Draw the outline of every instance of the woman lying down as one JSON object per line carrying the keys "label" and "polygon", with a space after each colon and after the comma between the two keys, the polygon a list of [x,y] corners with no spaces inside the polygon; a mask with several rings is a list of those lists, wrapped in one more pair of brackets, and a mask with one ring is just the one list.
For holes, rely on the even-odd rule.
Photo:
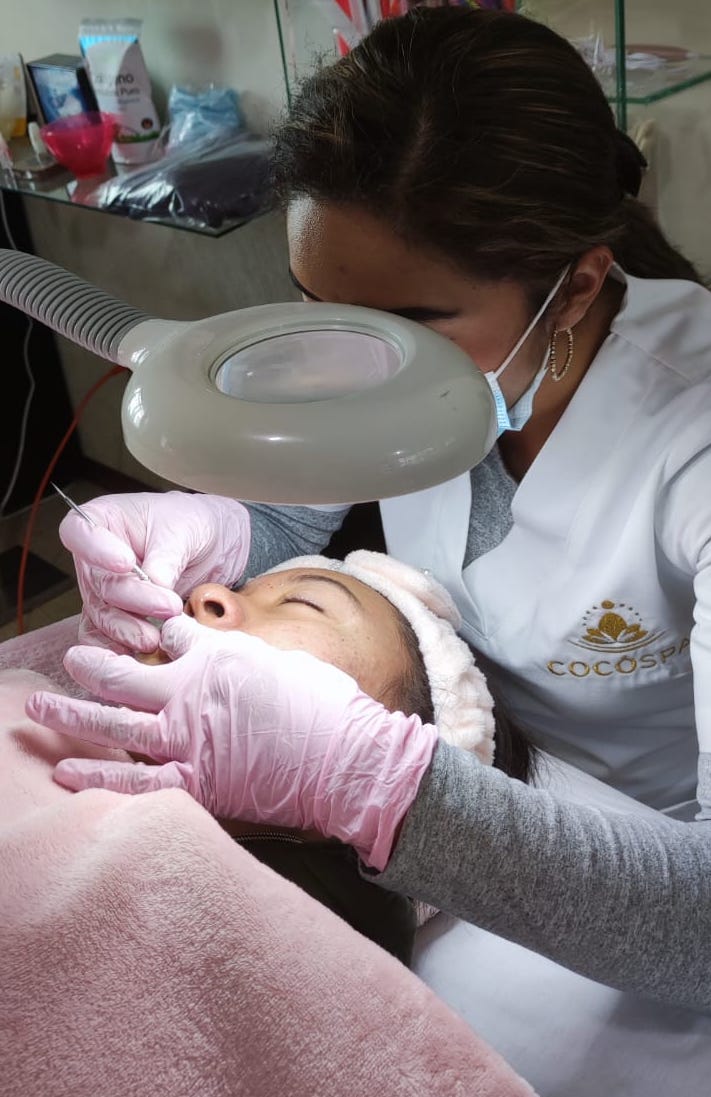
{"label": "woman lying down", "polygon": [[[335,665],[353,677],[361,688],[390,709],[436,723],[443,739],[475,753],[484,764],[494,764],[512,777],[528,781],[533,769],[533,749],[497,708],[493,714],[491,695],[468,647],[455,633],[460,616],[446,590],[430,577],[383,554],[357,550],[342,562],[320,557],[293,558],[234,592],[223,586],[204,584],[193,589],[184,610],[207,628],[245,631],[280,649],[302,650]],[[357,855],[348,846],[311,834],[229,821],[223,825],[249,852],[328,907],[356,929],[406,963],[410,960],[417,920],[414,902],[367,881],[359,873]],[[49,675],[67,692],[87,696],[66,674],[59,663],[67,648],[76,641],[76,629],[69,620],[0,645],[0,667],[22,667]],[[115,751],[83,744],[35,727],[35,739],[24,737],[24,755],[33,750],[47,780],[55,762],[63,757],[118,757]],[[9,670],[23,696],[50,683],[21,683],[19,672]],[[0,726],[8,723],[0,711]]]}
{"label": "woman lying down", "polygon": [[[432,578],[385,555],[357,550],[340,562],[323,557],[295,558],[252,580],[236,591],[212,583],[195,587],[185,604],[185,611],[208,628],[244,631],[282,650],[303,650],[339,668],[354,678],[361,689],[390,709],[436,724],[443,739],[475,753],[484,764],[493,763],[513,777],[526,781],[531,775],[533,752],[524,736],[500,714],[493,715],[493,703],[484,678],[466,644],[455,634],[459,614],[447,591]],[[323,903],[361,933],[409,964],[417,920],[414,903],[362,879],[354,850],[318,834],[229,821],[222,825],[258,859]],[[141,658],[160,662],[163,653]]]}

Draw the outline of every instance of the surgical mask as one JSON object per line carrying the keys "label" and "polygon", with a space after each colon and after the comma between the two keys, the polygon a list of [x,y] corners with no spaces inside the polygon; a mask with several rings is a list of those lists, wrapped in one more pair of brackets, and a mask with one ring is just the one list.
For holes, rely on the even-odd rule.
{"label": "surgical mask", "polygon": [[532,415],[534,398],[545,375],[548,359],[548,349],[544,354],[542,363],[531,383],[511,409],[507,408],[506,401],[497,379],[511,362],[538,322],[562,284],[570,268],[566,266],[536,314],[497,370],[485,372],[484,376],[491,390],[495,402],[497,426],[497,439],[507,430],[521,431]]}

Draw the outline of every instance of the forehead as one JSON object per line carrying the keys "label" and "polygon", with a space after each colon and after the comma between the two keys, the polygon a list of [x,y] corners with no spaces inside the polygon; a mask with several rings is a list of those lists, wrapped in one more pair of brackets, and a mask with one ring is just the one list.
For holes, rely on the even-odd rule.
{"label": "forehead", "polygon": [[312,294],[327,300],[349,302],[378,307],[416,304],[420,297],[441,296],[450,302],[453,294],[471,293],[472,280],[454,267],[445,258],[408,244],[386,224],[358,206],[319,202],[309,198],[300,198],[291,203],[287,216],[290,263],[297,278]]}

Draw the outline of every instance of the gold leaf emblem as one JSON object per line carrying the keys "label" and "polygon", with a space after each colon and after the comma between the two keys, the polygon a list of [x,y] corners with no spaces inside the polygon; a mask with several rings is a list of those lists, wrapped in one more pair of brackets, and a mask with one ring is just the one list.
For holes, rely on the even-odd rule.
{"label": "gold leaf emblem", "polygon": [[[598,606],[594,606],[584,617],[583,624],[589,623],[580,639],[571,641],[578,646],[593,650],[604,650],[612,652],[627,652],[647,645],[663,635],[661,631],[651,634],[648,629],[643,628],[638,614],[634,610],[632,606],[606,599]],[[628,611],[625,615],[621,611]]]}

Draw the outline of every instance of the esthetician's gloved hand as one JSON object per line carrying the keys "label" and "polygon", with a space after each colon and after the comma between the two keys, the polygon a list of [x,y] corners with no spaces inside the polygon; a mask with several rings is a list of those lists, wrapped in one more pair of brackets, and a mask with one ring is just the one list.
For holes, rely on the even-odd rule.
{"label": "esthetician's gloved hand", "polygon": [[[249,512],[237,501],[222,497],[173,491],[165,493],[140,493],[103,496],[83,506],[98,526],[93,527],[72,511],[59,526],[60,539],[73,554],[79,588],[84,602],[80,639],[124,651],[152,652],[160,645],[160,631],[144,618],[168,618],[182,612],[182,599],[194,586],[208,581],[233,586],[240,578],[247,561],[250,544]],[[130,569],[138,562],[153,582],[141,581]]]}
{"label": "esthetician's gloved hand", "polygon": [[55,780],[74,791],[95,786],[133,794],[176,786],[186,790],[216,816],[314,830],[352,845],[367,864],[382,870],[388,859],[400,825],[413,800],[433,753],[438,731],[418,718],[394,714],[362,692],[352,677],[304,652],[278,650],[250,635],[206,629],[184,614],[165,623],[160,642],[176,661],[160,666],[148,666],[99,648],[77,647],[68,651],[64,665],[79,683],[106,700],[128,704],[131,708],[116,708],[46,692],[31,694],[25,711],[33,720],[86,741],[125,749],[155,759],[158,765],[77,759],[64,760],[55,768]]}

